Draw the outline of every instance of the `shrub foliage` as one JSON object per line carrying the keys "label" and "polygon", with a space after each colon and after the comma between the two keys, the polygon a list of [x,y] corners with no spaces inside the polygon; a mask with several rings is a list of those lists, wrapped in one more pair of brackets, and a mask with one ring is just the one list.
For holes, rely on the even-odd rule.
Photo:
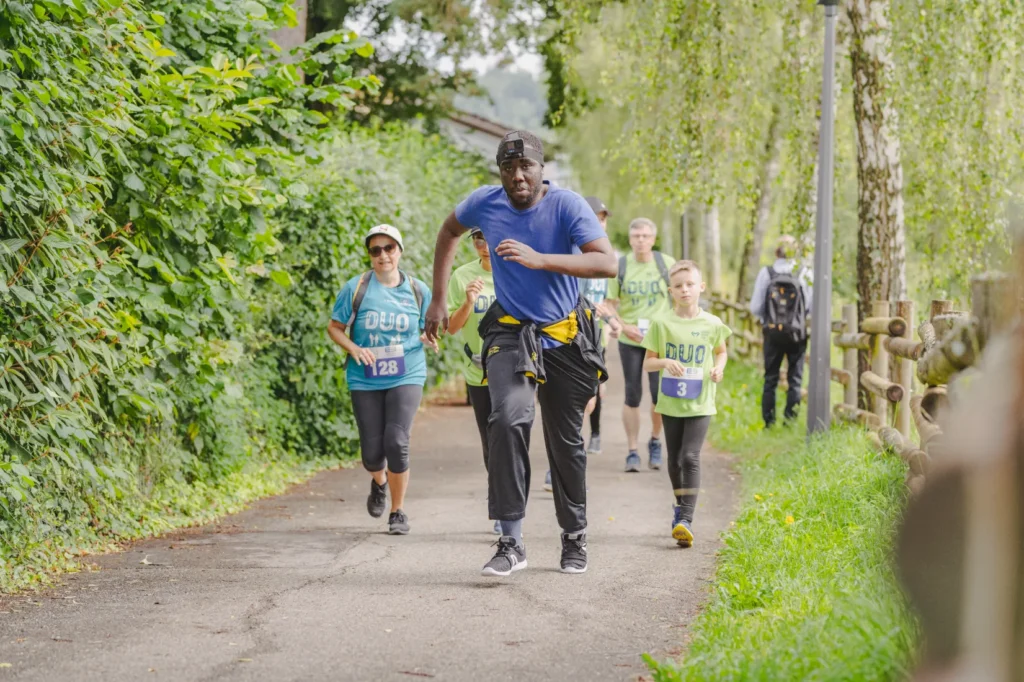
{"label": "shrub foliage", "polygon": [[[426,268],[432,236],[445,212],[481,178],[478,166],[440,140],[407,127],[344,129],[323,112],[349,109],[357,92],[377,89],[378,80],[346,66],[351,56],[370,54],[372,45],[346,31],[325,32],[287,56],[272,42],[271,31],[295,20],[290,1],[39,0],[0,4],[0,588],[24,584],[98,540],[135,536],[206,515],[241,499],[268,492],[266,480],[287,480],[289,471],[327,464],[353,452],[353,425],[339,358],[323,333],[330,306],[343,280],[365,268],[360,234],[376,222],[393,222],[408,233],[407,269]],[[452,366],[453,350],[432,360],[435,377]]]}

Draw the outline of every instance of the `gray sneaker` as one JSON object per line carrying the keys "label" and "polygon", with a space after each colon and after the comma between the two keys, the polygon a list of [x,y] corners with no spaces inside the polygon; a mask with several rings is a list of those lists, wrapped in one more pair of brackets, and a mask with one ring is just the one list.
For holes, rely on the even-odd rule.
{"label": "gray sneaker", "polygon": [[601,454],[601,438],[600,434],[591,434],[591,435],[586,451],[589,454]]}
{"label": "gray sneaker", "polygon": [[387,499],[387,491],[388,485],[386,481],[383,486],[379,486],[371,477],[371,490],[367,499],[367,510],[371,517],[376,518],[380,518],[385,511]]}
{"label": "gray sneaker", "polygon": [[659,470],[662,464],[662,445],[660,439],[656,439],[652,437],[648,442],[649,464],[649,468],[653,470]]}
{"label": "gray sneaker", "polygon": [[626,459],[625,468],[625,472],[640,472],[641,460],[638,453],[635,451],[630,451]]}
{"label": "gray sneaker", "polygon": [[394,535],[408,535],[410,528],[407,517],[402,509],[391,513],[389,517],[389,534]]}
{"label": "gray sneaker", "polygon": [[587,552],[586,533],[580,533],[568,534],[564,533],[561,536],[562,543],[561,566],[561,573],[580,574],[586,572],[587,568]]}
{"label": "gray sneaker", "polygon": [[527,568],[527,563],[524,545],[517,545],[515,538],[510,536],[503,536],[495,543],[498,548],[493,558],[482,568],[481,575],[489,577],[506,577],[512,573]]}

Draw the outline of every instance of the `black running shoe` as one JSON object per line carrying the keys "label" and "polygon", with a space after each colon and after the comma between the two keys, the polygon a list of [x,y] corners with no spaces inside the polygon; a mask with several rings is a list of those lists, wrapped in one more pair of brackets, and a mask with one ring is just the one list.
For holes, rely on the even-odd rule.
{"label": "black running shoe", "polygon": [[587,568],[587,546],[585,533],[564,534],[564,532],[561,536],[562,545],[561,562],[561,572],[578,574],[586,572]]}
{"label": "black running shoe", "polygon": [[402,509],[391,513],[389,517],[389,534],[394,535],[408,535],[410,528],[407,517]]}
{"label": "black running shoe", "polygon": [[371,478],[371,490],[367,499],[367,510],[371,517],[376,518],[380,518],[385,511],[387,498],[387,482],[382,486],[379,485]]}
{"label": "black running shoe", "polygon": [[503,536],[495,543],[498,548],[493,558],[482,568],[481,575],[491,577],[505,577],[516,571],[525,569],[527,565],[525,549],[524,545],[518,545],[514,537],[508,536]]}

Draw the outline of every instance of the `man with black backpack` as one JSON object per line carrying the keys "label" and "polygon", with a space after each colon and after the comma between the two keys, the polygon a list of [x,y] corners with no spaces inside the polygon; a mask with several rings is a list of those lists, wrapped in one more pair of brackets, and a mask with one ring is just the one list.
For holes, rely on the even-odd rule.
{"label": "man with black backpack", "polygon": [[[647,350],[642,345],[651,321],[671,311],[669,292],[669,269],[675,260],[654,249],[657,232],[656,223],[646,218],[635,218],[629,225],[630,254],[619,259],[617,277],[609,281],[607,302],[614,307],[622,327],[618,345],[625,383],[625,405],[623,411],[623,423],[627,432],[628,452],[625,464],[625,472],[639,472],[641,463],[638,448],[640,425],[640,406],[643,390],[643,364]],[[662,423],[661,415],[654,410],[658,394],[658,372],[650,372],[647,377],[651,396],[652,435],[648,443],[649,468],[659,469],[662,462],[662,446],[660,438]]]}
{"label": "man with black backpack", "polygon": [[801,397],[801,383],[808,340],[807,323],[812,301],[811,274],[810,269],[801,267],[796,258],[797,242],[792,236],[784,235],[780,240],[776,250],[776,262],[760,271],[755,281],[750,303],[750,311],[763,325],[765,375],[762,399],[762,415],[767,429],[776,422],[776,395],[783,358],[788,362],[788,388],[784,419],[787,423],[796,419]]}

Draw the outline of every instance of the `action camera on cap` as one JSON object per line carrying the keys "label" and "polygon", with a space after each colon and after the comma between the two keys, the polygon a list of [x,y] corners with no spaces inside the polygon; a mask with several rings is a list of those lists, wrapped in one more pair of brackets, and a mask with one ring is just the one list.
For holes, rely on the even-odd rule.
{"label": "action camera on cap", "polygon": [[525,154],[525,142],[517,133],[514,136],[503,142],[503,147],[501,155],[496,159],[499,164],[506,160],[518,158],[523,158]]}

